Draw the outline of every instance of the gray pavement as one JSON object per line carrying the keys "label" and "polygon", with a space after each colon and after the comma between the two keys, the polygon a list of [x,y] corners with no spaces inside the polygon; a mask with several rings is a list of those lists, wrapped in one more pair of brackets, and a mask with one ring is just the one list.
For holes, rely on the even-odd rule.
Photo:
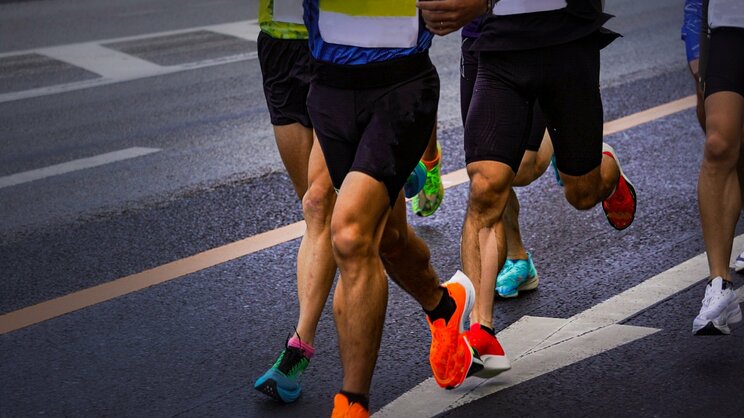
{"label": "gray pavement", "polygon": [[[255,60],[217,66],[66,93],[0,104],[0,177],[133,146],[162,149],[147,156],[0,189],[0,315],[298,221],[301,213],[274,149]],[[278,405],[251,388],[252,382],[272,363],[297,318],[293,267],[299,241],[293,241],[23,329],[0,336],[0,418],[33,416],[328,416],[342,377],[329,305],[319,325],[315,356],[305,376],[303,397],[294,405]],[[496,302],[495,327],[501,330],[526,315],[567,319],[703,252],[694,187],[701,156],[702,136],[692,108],[605,138],[615,147],[640,196],[635,225],[620,234],[609,227],[600,208],[579,213],[568,206],[550,171],[533,185],[520,190],[523,236],[542,276],[539,289],[514,300]],[[628,325],[658,328],[659,332],[444,413],[448,416],[741,416],[744,404],[735,390],[742,385],[741,327],[727,337],[693,338],[688,329],[704,292],[695,285],[623,322]],[[678,35],[681,1],[654,2],[612,1],[607,8],[618,15],[610,26],[626,35],[603,52],[602,89],[606,121],[693,94]],[[111,4],[59,0],[0,4],[0,39],[7,39],[3,22],[18,21],[11,43],[2,43],[1,52],[237,21],[246,5],[236,2],[212,2],[209,14],[195,2],[180,2],[177,14],[169,15],[175,3],[122,1]],[[423,314],[411,299],[392,284],[385,333],[372,390],[372,411],[377,411],[431,376],[427,360],[429,336]],[[458,96],[458,37],[437,38],[432,55],[443,81],[439,129],[446,173],[464,167]],[[458,267],[458,240],[466,202],[467,184],[449,189],[438,214],[426,219],[410,217],[416,229],[431,247],[435,269],[446,277]],[[59,23],[34,35],[27,24],[46,24],[56,14],[85,23],[89,30]],[[108,26],[94,18],[102,13],[135,13]],[[256,17],[253,4],[246,18]]]}

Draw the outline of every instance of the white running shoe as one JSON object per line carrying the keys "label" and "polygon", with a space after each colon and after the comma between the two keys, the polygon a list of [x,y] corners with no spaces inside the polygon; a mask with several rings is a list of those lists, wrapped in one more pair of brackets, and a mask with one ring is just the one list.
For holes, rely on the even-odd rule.
{"label": "white running shoe", "polygon": [[730,334],[729,324],[740,322],[742,319],[742,313],[739,305],[736,300],[737,298],[731,283],[724,281],[720,276],[711,280],[706,287],[705,295],[702,301],[702,306],[699,313],[693,322],[693,326],[692,330],[694,335],[713,335]]}
{"label": "white running shoe", "polygon": [[742,252],[736,259],[734,264],[734,268],[737,273],[743,272],[744,268],[744,252]]}

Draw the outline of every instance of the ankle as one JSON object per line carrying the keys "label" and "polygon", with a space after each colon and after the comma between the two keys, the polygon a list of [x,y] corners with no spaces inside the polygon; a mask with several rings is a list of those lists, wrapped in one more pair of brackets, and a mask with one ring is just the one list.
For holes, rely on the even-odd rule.
{"label": "ankle", "polygon": [[456,309],[456,305],[454,300],[449,294],[446,288],[440,287],[442,291],[442,296],[439,302],[435,308],[429,311],[425,309],[424,310],[427,315],[432,323],[438,319],[444,319],[446,323],[451,318],[454,313]]}
{"label": "ankle", "polygon": [[338,392],[345,397],[346,397],[350,404],[355,403],[361,405],[365,410],[369,411],[369,398],[367,395],[346,391],[342,389]]}
{"label": "ankle", "polygon": [[441,154],[439,150],[437,150],[437,153],[435,157],[431,159],[422,158],[421,161],[426,167],[427,171],[430,171],[440,162]]}
{"label": "ankle", "polygon": [[295,348],[301,350],[305,356],[309,361],[314,354],[314,347],[307,343],[303,341],[296,335],[288,340],[287,346]]}

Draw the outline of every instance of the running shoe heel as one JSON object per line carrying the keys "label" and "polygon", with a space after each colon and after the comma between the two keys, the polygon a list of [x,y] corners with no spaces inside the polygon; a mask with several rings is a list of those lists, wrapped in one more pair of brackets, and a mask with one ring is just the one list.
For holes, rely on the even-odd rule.
{"label": "running shoe heel", "polygon": [[470,279],[466,276],[464,272],[457,270],[456,272],[448,282],[461,284],[462,285],[466,293],[464,310],[463,314],[460,318],[459,329],[460,334],[466,330],[465,324],[473,308],[476,296],[474,287]]}
{"label": "running shoe heel", "polygon": [[301,388],[299,384],[292,381],[281,373],[271,369],[260,378],[256,382],[254,386],[255,389],[280,402],[285,403],[291,403],[297,400],[301,394]]}
{"label": "running shoe heel", "polygon": [[292,347],[286,347],[282,352],[272,367],[257,380],[254,385],[255,389],[280,402],[289,403],[296,401],[301,394],[301,387],[299,383],[299,378],[309,363],[309,359],[307,358],[302,350]]}
{"label": "running shoe heel", "polygon": [[630,226],[634,220],[637,206],[637,196],[633,185],[624,173],[615,151],[609,144],[603,142],[603,154],[613,158],[617,164],[620,174],[616,188],[612,195],[605,199],[602,203],[602,207],[609,223],[614,228],[618,230],[623,230]]}

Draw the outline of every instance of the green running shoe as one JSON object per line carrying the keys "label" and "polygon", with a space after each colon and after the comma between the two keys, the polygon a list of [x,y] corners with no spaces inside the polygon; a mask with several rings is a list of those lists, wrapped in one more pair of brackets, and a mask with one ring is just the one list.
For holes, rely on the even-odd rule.
{"label": "green running shoe", "polygon": [[419,216],[426,217],[431,216],[439,208],[444,196],[444,188],[441,179],[441,147],[437,142],[437,147],[440,158],[438,163],[431,170],[427,170],[425,183],[423,189],[415,196],[411,199],[411,206],[414,213]]}

